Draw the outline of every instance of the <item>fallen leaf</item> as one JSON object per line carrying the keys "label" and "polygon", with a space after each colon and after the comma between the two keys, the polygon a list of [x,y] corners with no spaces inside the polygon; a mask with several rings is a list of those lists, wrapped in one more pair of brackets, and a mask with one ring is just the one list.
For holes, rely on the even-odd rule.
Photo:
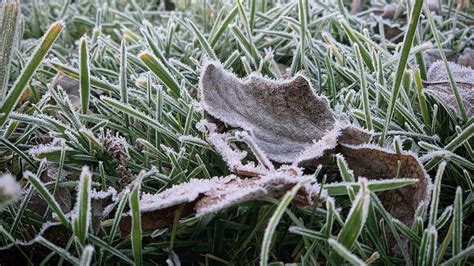
{"label": "fallen leaf", "polygon": [[[305,160],[309,160],[311,155],[318,156],[326,150],[335,149],[337,138],[342,130],[349,125],[336,118],[325,97],[317,96],[312,88],[310,83],[301,73],[291,79],[278,81],[265,78],[258,74],[253,74],[242,81],[233,74],[227,71],[217,62],[211,62],[203,67],[200,82],[201,98],[208,113],[229,125],[241,128],[248,132],[257,146],[263,151],[268,158],[276,162],[285,163],[293,162],[296,158],[303,156]],[[314,154],[315,145],[320,149],[319,153]],[[327,138],[328,134],[332,138]]]}
{"label": "fallen leaf", "polygon": [[430,187],[431,181],[429,176],[415,155],[409,152],[403,152],[399,154],[389,151],[373,145],[363,145],[359,146],[347,145],[339,145],[338,150],[344,157],[349,167],[354,173],[355,177],[363,177],[369,179],[377,179],[379,180],[397,178],[412,178],[420,180],[416,184],[391,191],[380,193],[380,197],[385,207],[394,217],[408,225],[413,223],[415,211],[420,204],[428,204],[430,197]]}
{"label": "fallen leaf", "polygon": [[[187,182],[172,187],[158,194],[143,194],[140,201],[140,207],[142,223],[142,227],[144,231],[150,231],[169,226],[172,222],[176,211],[181,208],[181,216],[186,216],[190,214],[196,214],[196,216],[201,216],[219,211],[237,204],[248,201],[260,199],[264,197],[278,197],[282,195],[303,179],[312,178],[309,176],[293,176],[287,171],[281,171],[267,174],[259,177],[249,178],[241,178],[234,175],[223,177],[216,177],[209,179],[192,179]],[[301,191],[298,198],[299,203],[306,206],[311,206],[317,200],[320,187],[313,179],[312,182],[304,187]],[[120,222],[120,227],[122,234],[128,235],[130,232],[131,218],[128,214],[123,216]]]}
{"label": "fallen leaf", "polygon": [[[427,75],[426,90],[430,92],[446,103],[451,108],[457,112],[459,111],[455,96],[451,88],[444,62],[440,61],[437,61],[430,67]],[[468,67],[464,67],[460,65],[450,62],[448,62],[449,68],[451,72],[457,88],[467,113],[469,117],[474,115],[474,70]]]}
{"label": "fallen leaf", "polygon": [[[412,224],[415,210],[418,206],[429,199],[429,189],[430,180],[423,166],[417,159],[416,155],[409,153],[396,154],[373,145],[366,145],[371,141],[373,134],[336,117],[324,97],[315,95],[308,80],[301,75],[285,81],[274,81],[254,74],[243,80],[226,71],[217,63],[209,63],[203,69],[200,86],[205,109],[214,117],[231,126],[247,132],[257,147],[251,148],[255,155],[257,149],[262,151],[263,155],[256,156],[260,165],[264,165],[265,156],[277,163],[289,163],[294,166],[303,167],[314,167],[325,162],[336,153],[341,153],[346,157],[349,168],[353,170],[356,178],[363,177],[370,179],[412,178],[420,180],[417,184],[404,188],[382,193],[381,197],[393,216],[407,224]],[[230,145],[223,140],[217,144],[210,133],[208,139],[227,162],[232,161],[232,165],[239,165],[247,154],[237,149],[230,149]],[[238,175],[238,167],[230,167]],[[230,130],[219,134],[230,134]],[[260,172],[256,171],[255,176],[260,176]]]}
{"label": "fallen leaf", "polygon": [[91,211],[92,227],[94,230],[94,232],[98,232],[100,228],[101,221],[109,215],[115,205],[116,201],[117,191],[113,187],[109,187],[107,191],[100,191],[92,190],[91,197]]}

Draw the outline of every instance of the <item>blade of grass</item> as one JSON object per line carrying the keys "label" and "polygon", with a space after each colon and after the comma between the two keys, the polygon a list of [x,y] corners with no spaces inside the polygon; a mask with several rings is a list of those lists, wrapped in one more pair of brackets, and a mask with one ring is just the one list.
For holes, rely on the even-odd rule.
{"label": "blade of grass", "polygon": [[343,245],[333,239],[328,239],[328,242],[332,249],[336,251],[340,257],[341,256],[343,258],[352,265],[359,265],[357,266],[367,265],[363,261],[354,254]]}
{"label": "blade of grass", "polygon": [[132,221],[131,237],[132,243],[132,247],[135,264],[139,266],[142,265],[142,234],[141,219],[139,202],[140,190],[140,180],[136,180],[139,181],[135,183],[129,197],[129,203],[131,211]]}
{"label": "blade of grass", "polygon": [[186,22],[191,26],[191,30],[192,28],[194,34],[198,40],[201,46],[206,53],[210,59],[214,60],[218,60],[218,59],[212,47],[208,41],[206,39],[202,33],[198,28],[190,19],[186,19]]}
{"label": "blade of grass", "polygon": [[139,57],[145,64],[163,83],[170,91],[171,95],[177,98],[180,96],[180,87],[178,81],[174,78],[166,67],[158,60],[151,54],[148,52],[143,52],[139,54]]}
{"label": "blade of grass", "polygon": [[361,232],[364,226],[368,213],[370,201],[370,191],[368,187],[366,178],[359,181],[361,188],[354,201],[344,224],[336,240],[342,245],[349,249],[351,249]]}
{"label": "blade of grass", "polygon": [[272,238],[281,219],[287,208],[301,187],[306,183],[310,181],[309,178],[301,181],[297,184],[289,191],[284,195],[269,221],[267,226],[265,230],[264,236],[262,242],[260,257],[260,265],[264,266],[268,265],[268,258],[270,251],[271,246]]}
{"label": "blade of grass", "polygon": [[446,162],[442,162],[439,166],[435,177],[434,188],[432,193],[432,197],[430,207],[429,220],[429,224],[430,226],[434,226],[436,221],[438,209],[439,200],[441,188],[441,182],[444,172],[446,166]]}
{"label": "blade of grass", "polygon": [[395,105],[399,94],[403,76],[413,42],[418,23],[420,17],[421,11],[424,1],[422,0],[415,0],[411,14],[407,32],[404,36],[402,49],[400,53],[400,58],[395,75],[395,79],[393,87],[389,105],[384,125],[383,133],[380,139],[379,143],[383,143],[387,132],[389,124],[392,119],[393,114],[395,109]]}
{"label": "blade of grass", "polygon": [[4,126],[10,114],[13,110],[15,106],[18,102],[21,96],[25,90],[32,77],[35,73],[38,67],[54,43],[64,27],[64,23],[61,21],[52,24],[44,35],[41,41],[30,60],[18,78],[10,91],[7,95],[0,108],[0,113],[3,113],[4,115],[0,117],[0,127]]}
{"label": "blade of grass", "polygon": [[21,6],[19,1],[14,1],[10,2],[3,2],[3,7],[1,11],[0,18],[1,18],[0,25],[0,104],[3,100],[3,99],[7,93],[7,87],[11,62],[14,49],[14,42],[17,37],[18,33],[18,28],[20,20],[20,16]]}
{"label": "blade of grass", "polygon": [[89,54],[86,37],[82,37],[80,40],[80,79],[80,90],[81,106],[82,114],[87,114],[89,108],[90,96],[90,71]]}
{"label": "blade of grass", "polygon": [[83,249],[79,265],[82,266],[87,266],[91,265],[92,257],[93,259],[94,248],[92,245],[88,245]]}
{"label": "blade of grass", "polygon": [[440,55],[444,64],[448,75],[448,79],[450,84],[451,89],[455,97],[458,108],[464,121],[467,122],[469,118],[466,111],[465,107],[458,90],[456,83],[453,78],[451,70],[450,70],[448,62],[439,37],[438,30],[435,24],[431,15],[431,11],[429,9],[427,5],[424,5],[424,13],[428,21]]}
{"label": "blade of grass", "polygon": [[57,202],[54,198],[52,194],[50,193],[46,187],[39,179],[36,175],[28,171],[24,174],[28,180],[36,189],[43,198],[48,204],[51,209],[55,212],[58,217],[60,221],[64,226],[69,227],[69,222],[66,217],[64,213]]}
{"label": "blade of grass", "polygon": [[366,81],[366,76],[364,66],[362,62],[361,52],[360,51],[359,46],[355,43],[354,42],[353,48],[356,60],[358,66],[359,74],[360,87],[362,91],[363,103],[363,110],[364,108],[366,126],[368,130],[372,130],[373,128],[372,124],[372,120],[370,112],[369,101],[369,94]]}
{"label": "blade of grass", "polygon": [[[454,203],[453,226],[454,226],[453,237],[453,245],[452,258],[454,258],[461,253],[462,245],[462,237],[463,233],[462,231],[463,213],[462,194],[462,190],[459,186],[456,190],[455,198]],[[456,264],[460,265],[462,264],[458,263]]]}
{"label": "blade of grass", "polygon": [[79,240],[82,245],[87,238],[90,224],[91,214],[91,196],[90,198],[91,191],[92,175],[88,167],[84,166],[82,170],[80,177],[79,183],[78,194],[76,205],[76,211],[72,217],[72,225],[73,231],[76,236]]}

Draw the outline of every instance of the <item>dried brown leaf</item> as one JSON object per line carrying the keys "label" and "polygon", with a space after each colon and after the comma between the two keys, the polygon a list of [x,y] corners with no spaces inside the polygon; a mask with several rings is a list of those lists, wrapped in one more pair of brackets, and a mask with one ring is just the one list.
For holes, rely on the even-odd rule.
{"label": "dried brown leaf", "polygon": [[[325,97],[317,96],[312,88],[310,83],[301,73],[291,79],[278,81],[265,78],[258,74],[253,74],[242,81],[233,74],[225,70],[219,63],[211,62],[204,66],[200,81],[201,97],[209,114],[231,126],[241,128],[248,132],[255,143],[265,154],[271,160],[284,163],[293,162],[299,158],[307,160],[312,156],[320,156],[327,150],[335,148],[340,131],[348,125],[336,118]],[[320,150],[315,152],[315,146]]]}
{"label": "dried brown leaf", "polygon": [[[410,153],[396,154],[374,146],[362,145],[370,142],[372,134],[335,117],[325,98],[316,96],[307,80],[301,75],[287,81],[273,81],[254,74],[244,80],[240,80],[216,63],[209,63],[203,70],[200,87],[206,110],[214,117],[233,127],[237,127],[249,132],[253,142],[258,148],[251,148],[258,160],[262,153],[274,161],[291,163],[303,167],[313,167],[324,162],[337,152],[342,153],[347,161],[349,168],[353,170],[356,177],[364,177],[372,179],[412,178],[420,180],[417,184],[393,191],[383,193],[381,197],[384,203],[393,216],[408,224],[412,224],[415,209],[429,198],[429,190],[430,180],[424,168],[415,155]],[[229,144],[223,139],[217,145],[213,135],[209,134],[209,140],[228,163],[232,159],[232,165],[239,165],[246,155],[237,149],[231,149]],[[259,159],[260,165],[265,165],[264,159]],[[230,167],[237,174],[238,167]]]}
{"label": "dried brown leaf", "polygon": [[396,218],[408,225],[412,224],[414,217],[415,211],[420,204],[428,204],[430,196],[430,179],[424,168],[415,155],[408,152],[403,152],[399,154],[371,145],[354,146],[350,145],[339,145],[338,150],[344,157],[349,167],[354,173],[355,177],[364,177],[368,179],[375,179],[410,178],[419,180],[416,184],[391,191],[380,193],[380,197],[387,210]]}
{"label": "dried brown leaf", "polygon": [[[140,203],[142,224],[143,230],[148,231],[169,226],[172,223],[176,210],[181,207],[181,216],[192,214],[200,216],[219,211],[242,202],[260,199],[264,197],[277,197],[282,195],[288,190],[303,179],[311,177],[305,176],[293,176],[290,171],[281,171],[267,174],[263,176],[245,179],[232,175],[224,177],[215,177],[211,179],[192,179],[188,182],[174,186],[158,194],[143,194]],[[319,187],[313,180],[313,183],[306,185],[299,195],[298,200],[300,204],[307,205],[312,205],[318,196],[319,191]],[[128,234],[130,231],[131,219],[129,215],[125,215],[120,222],[120,229],[123,234]]]}
{"label": "dried brown leaf", "polygon": [[[437,61],[430,66],[427,76],[427,90],[437,96],[455,111],[459,111],[457,103],[449,82],[447,71],[443,61]],[[474,115],[474,70],[468,67],[464,67],[460,65],[450,62],[448,62],[450,70],[467,113],[470,116]]]}

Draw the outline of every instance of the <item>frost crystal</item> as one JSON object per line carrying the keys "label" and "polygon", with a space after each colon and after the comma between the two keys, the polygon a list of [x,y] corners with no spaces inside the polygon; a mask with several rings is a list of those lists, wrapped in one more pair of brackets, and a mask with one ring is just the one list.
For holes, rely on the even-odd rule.
{"label": "frost crystal", "polygon": [[[269,173],[260,177],[246,178],[240,178],[234,175],[223,177],[215,177],[211,179],[192,179],[185,183],[174,186],[158,194],[143,194],[140,203],[143,230],[147,231],[168,226],[172,221],[175,211],[181,206],[182,209],[181,216],[188,215],[193,213],[200,216],[219,211],[231,206],[247,201],[260,199],[264,197],[279,197],[299,182],[310,177],[309,176],[293,175],[298,172],[289,170]],[[307,184],[300,192],[297,198],[297,202],[305,206],[309,206],[313,204],[317,198],[320,188],[313,179],[311,183]],[[130,216],[124,216],[121,221],[120,226],[122,233],[129,233],[130,227]]]}

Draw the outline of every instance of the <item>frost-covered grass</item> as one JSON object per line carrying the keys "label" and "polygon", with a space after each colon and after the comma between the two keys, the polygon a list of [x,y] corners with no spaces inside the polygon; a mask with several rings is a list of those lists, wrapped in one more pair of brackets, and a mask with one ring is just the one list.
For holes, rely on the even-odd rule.
{"label": "frost-covered grass", "polygon": [[[430,82],[427,69],[435,56],[447,66],[469,48],[474,49],[474,9],[463,1],[391,1],[399,7],[390,6],[389,0],[379,0],[364,4],[361,12],[350,14],[351,0],[250,0],[244,1],[176,0],[174,11],[165,10],[164,3],[140,0],[88,1],[34,1],[20,5],[3,0],[0,18],[0,238],[0,264],[16,263],[129,264],[261,264],[276,263],[327,264],[368,264],[460,265],[474,263],[474,140],[474,125],[472,102],[473,76],[457,81],[457,67],[449,68],[443,81]],[[374,133],[374,141],[365,147],[418,157],[432,180],[430,202],[411,212],[413,223],[408,225],[392,216],[383,197],[384,192],[418,182],[410,178],[396,180],[368,180],[356,177],[341,154],[332,157],[321,166],[296,173],[301,179],[279,196],[247,201],[214,213],[196,216],[181,205],[154,219],[144,219],[140,204],[141,195],[155,194],[192,179],[207,179],[230,175],[234,167],[257,172],[274,171],[272,164],[246,132],[235,135],[211,131],[199,89],[202,68],[212,59],[240,77],[263,76],[278,80],[302,74],[309,80],[316,94],[325,96],[336,114]],[[293,204],[308,182],[315,182],[323,197],[312,207]],[[196,190],[166,200],[193,201],[200,196]],[[449,102],[429,90],[429,86],[442,86],[449,95]],[[124,214],[130,218],[129,236],[121,232]],[[159,229],[147,230],[149,223],[167,223]],[[395,14],[381,19],[384,10]],[[189,186],[208,183],[193,181]],[[163,201],[146,206],[162,206]],[[285,169],[286,179],[292,169]]]}

